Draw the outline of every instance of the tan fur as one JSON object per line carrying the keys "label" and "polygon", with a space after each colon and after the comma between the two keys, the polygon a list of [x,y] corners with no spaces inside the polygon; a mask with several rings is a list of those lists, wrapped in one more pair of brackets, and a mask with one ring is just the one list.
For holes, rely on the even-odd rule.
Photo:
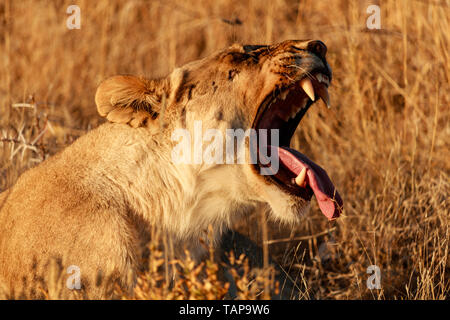
{"label": "tan fur", "polygon": [[[99,86],[95,99],[99,113],[110,121],[85,135],[58,154],[23,174],[14,186],[0,195],[0,281],[17,294],[33,292],[38,297],[38,286],[49,278],[49,261],[55,258],[65,271],[69,265],[80,266],[83,286],[89,297],[107,297],[109,293],[105,285],[95,285],[98,274],[119,279],[125,286],[132,287],[134,274],[140,267],[142,253],[151,230],[157,228],[173,245],[177,255],[187,248],[200,260],[204,251],[199,241],[211,224],[216,242],[234,220],[249,212],[259,203],[268,203],[275,219],[287,223],[296,223],[308,204],[304,200],[286,193],[260,176],[251,165],[220,165],[214,164],[178,165],[171,162],[171,152],[176,142],[171,140],[171,134],[175,128],[186,128],[192,132],[194,120],[203,120],[203,130],[214,128],[223,131],[230,128],[250,129],[260,103],[277,85],[288,83],[322,62],[317,56],[308,51],[310,41],[287,41],[263,48],[256,56],[246,47],[235,45],[204,59],[190,63],[173,71],[167,78],[152,80],[130,76],[116,76],[106,80]],[[70,297],[72,292],[67,289],[65,296]],[[303,68],[291,68],[296,64]]]}

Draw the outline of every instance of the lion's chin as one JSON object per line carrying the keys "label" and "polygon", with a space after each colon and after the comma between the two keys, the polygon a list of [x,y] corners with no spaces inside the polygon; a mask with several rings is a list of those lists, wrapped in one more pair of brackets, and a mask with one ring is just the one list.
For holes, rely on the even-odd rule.
{"label": "lion's chin", "polygon": [[292,195],[284,191],[274,184],[265,184],[263,188],[264,199],[259,199],[267,204],[272,219],[283,224],[290,225],[298,225],[303,217],[309,213],[311,202],[303,199],[303,198]]}

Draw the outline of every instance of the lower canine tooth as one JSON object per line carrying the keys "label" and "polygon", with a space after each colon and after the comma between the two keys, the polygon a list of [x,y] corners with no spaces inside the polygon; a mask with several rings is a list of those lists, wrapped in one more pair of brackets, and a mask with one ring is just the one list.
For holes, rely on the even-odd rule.
{"label": "lower canine tooth", "polygon": [[311,80],[307,77],[300,81],[300,85],[301,87],[312,101],[315,101],[315,97],[314,90]]}
{"label": "lower canine tooth", "polygon": [[295,179],[295,183],[299,186],[301,187],[305,187],[306,185],[305,179],[306,177],[306,167],[304,167],[299,174]]}

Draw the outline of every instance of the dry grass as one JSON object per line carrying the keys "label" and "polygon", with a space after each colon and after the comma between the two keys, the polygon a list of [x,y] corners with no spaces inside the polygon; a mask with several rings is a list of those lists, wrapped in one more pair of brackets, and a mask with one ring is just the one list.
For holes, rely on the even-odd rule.
{"label": "dry grass", "polygon": [[[450,130],[450,55],[450,2],[446,0],[434,1],[380,1],[382,30],[366,30],[366,8],[370,1],[319,1],[315,0],[235,1],[94,1],[80,0],[82,19],[81,30],[67,30],[66,23],[68,1],[0,0],[0,139],[0,192],[12,185],[23,171],[35,165],[102,121],[96,114],[93,98],[97,84],[105,77],[120,73],[141,74],[151,77],[165,75],[174,67],[203,56],[234,42],[267,43],[290,39],[322,39],[329,47],[328,60],[334,71],[334,80],[330,91],[333,107],[330,112],[319,104],[308,112],[297,132],[294,145],[326,168],[346,202],[344,214],[334,226],[328,224],[314,204],[311,213],[297,229],[292,230],[269,223],[265,229],[257,212],[235,228],[260,244],[266,239],[264,247],[298,283],[307,285],[302,297],[325,299],[447,299],[449,290],[449,246]],[[183,284],[158,289],[152,277],[143,275],[136,298],[222,298],[224,293],[218,286],[213,266],[205,266],[211,273],[199,284],[188,277]],[[382,273],[382,290],[368,290],[366,268],[371,265],[379,266]],[[247,227],[255,223],[261,226],[260,231]],[[243,299],[258,296],[242,294]],[[198,293],[184,289],[195,287]],[[241,284],[243,293],[248,283]]]}

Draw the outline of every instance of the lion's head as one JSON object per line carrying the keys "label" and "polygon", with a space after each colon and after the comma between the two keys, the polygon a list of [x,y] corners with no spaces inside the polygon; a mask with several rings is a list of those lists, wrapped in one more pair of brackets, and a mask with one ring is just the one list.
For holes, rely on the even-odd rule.
{"label": "lion's head", "polygon": [[[164,139],[174,146],[173,133],[181,127],[194,136],[199,129],[203,136],[202,141],[214,141],[225,148],[214,149],[212,157],[217,163],[202,163],[195,160],[195,155],[189,158],[198,171],[220,166],[240,179],[240,190],[246,190],[245,200],[265,202],[269,204],[275,217],[286,222],[295,222],[308,206],[309,201],[314,193],[324,215],[330,219],[338,217],[342,209],[342,200],[324,170],[300,152],[290,148],[290,142],[296,128],[310,106],[320,98],[329,106],[328,87],[333,76],[326,60],[326,46],[320,41],[302,41],[287,41],[272,45],[235,45],[201,60],[195,61],[176,69],[166,78],[151,80],[130,76],[115,76],[104,81],[97,90],[96,101],[99,113],[112,122],[126,123],[133,127],[144,127],[149,129],[156,139]],[[225,144],[231,130],[252,133],[251,128],[258,134],[237,142],[231,149]],[[227,160],[237,160],[245,150],[245,164],[230,164]],[[225,175],[216,183],[223,186],[224,190],[230,187]],[[215,131],[206,138],[205,133],[211,129]],[[216,140],[215,134],[222,134],[222,139]],[[189,154],[196,148],[191,145]]]}

